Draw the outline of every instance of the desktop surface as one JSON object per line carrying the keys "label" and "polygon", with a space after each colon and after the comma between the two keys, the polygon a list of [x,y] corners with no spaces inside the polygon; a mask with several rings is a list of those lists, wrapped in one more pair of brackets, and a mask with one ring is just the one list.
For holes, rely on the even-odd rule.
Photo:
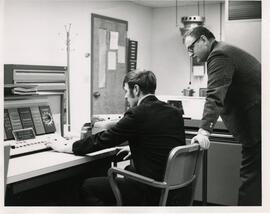
{"label": "desktop surface", "polygon": [[84,156],[75,156],[74,154],[62,153],[56,152],[52,150],[18,157],[10,159],[8,170],[7,180],[7,184],[14,183],[23,180],[49,173],[78,165],[91,161],[95,160],[109,156],[114,155],[116,150],[115,148],[106,149],[88,154]]}
{"label": "desktop surface", "polygon": [[113,158],[117,151],[117,148],[110,148],[80,156],[76,156],[73,154],[61,153],[53,151],[46,151],[28,155],[12,158],[9,160],[9,164],[7,178],[7,188],[5,200],[5,206],[22,206],[27,205],[31,206],[40,205],[73,205],[79,202],[78,195],[80,183],[86,178],[100,176],[107,176],[107,171],[111,166]]}

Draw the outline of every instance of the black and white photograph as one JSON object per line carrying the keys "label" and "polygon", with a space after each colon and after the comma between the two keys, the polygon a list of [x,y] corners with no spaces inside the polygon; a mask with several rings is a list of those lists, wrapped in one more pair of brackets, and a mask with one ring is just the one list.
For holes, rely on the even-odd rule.
{"label": "black and white photograph", "polygon": [[270,90],[268,80],[270,37],[269,2],[264,0],[0,0],[0,19],[1,121],[1,198],[1,213],[129,213],[262,212],[270,211],[268,190],[270,177],[268,166],[269,128]]}

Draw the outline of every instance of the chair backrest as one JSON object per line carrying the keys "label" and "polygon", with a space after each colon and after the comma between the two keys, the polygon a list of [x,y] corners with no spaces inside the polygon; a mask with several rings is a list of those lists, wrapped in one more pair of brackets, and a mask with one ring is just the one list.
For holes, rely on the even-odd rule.
{"label": "chair backrest", "polygon": [[191,145],[187,145],[175,147],[170,153],[168,159],[165,173],[164,180],[169,186],[177,185],[181,184],[191,179],[196,173],[196,169],[198,161],[200,161],[200,157],[202,152],[202,150],[200,150],[200,146],[197,144],[193,144]]}
{"label": "chair backrest", "polygon": [[[170,153],[168,159],[165,173],[164,180],[167,184],[167,189],[170,190],[182,188],[192,184],[192,188],[189,201],[189,205],[192,205],[197,179],[201,165],[203,151],[198,144],[190,144],[192,145],[187,145],[175,147]],[[166,196],[161,198],[161,204],[165,204]]]}

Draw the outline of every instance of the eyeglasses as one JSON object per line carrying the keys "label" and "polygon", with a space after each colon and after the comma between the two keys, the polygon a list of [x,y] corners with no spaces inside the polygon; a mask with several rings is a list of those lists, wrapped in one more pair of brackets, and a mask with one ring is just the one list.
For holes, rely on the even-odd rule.
{"label": "eyeglasses", "polygon": [[196,39],[191,45],[187,47],[187,49],[189,53],[193,53],[194,49],[194,45],[195,45],[197,41],[199,41],[201,37],[200,37]]}

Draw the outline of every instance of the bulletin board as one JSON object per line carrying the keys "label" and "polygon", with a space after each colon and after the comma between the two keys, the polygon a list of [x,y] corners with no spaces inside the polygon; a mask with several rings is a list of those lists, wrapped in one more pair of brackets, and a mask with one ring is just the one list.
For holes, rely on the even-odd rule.
{"label": "bulletin board", "polygon": [[96,14],[92,14],[91,19],[91,100],[91,119],[93,115],[104,114],[121,114],[125,112],[126,108],[126,102],[124,98],[124,92],[122,86],[123,79],[127,72],[127,40],[128,22],[123,20],[117,19]]}

